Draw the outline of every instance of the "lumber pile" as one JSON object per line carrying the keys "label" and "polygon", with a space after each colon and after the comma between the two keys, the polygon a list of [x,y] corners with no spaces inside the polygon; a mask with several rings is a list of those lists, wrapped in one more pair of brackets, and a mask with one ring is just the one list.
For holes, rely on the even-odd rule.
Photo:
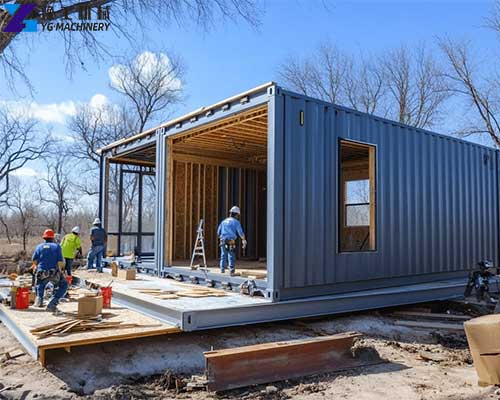
{"label": "lumber pile", "polygon": [[205,297],[222,297],[228,294],[223,291],[206,287],[198,287],[194,286],[187,286],[190,288],[187,290],[171,290],[152,288],[136,288],[134,289],[140,292],[140,293],[150,295],[158,299],[178,299],[184,297],[200,298]]}
{"label": "lumber pile", "polygon": [[69,318],[53,323],[44,325],[30,330],[30,332],[39,339],[46,338],[50,336],[65,336],[72,333],[76,333],[100,330],[109,329],[122,329],[142,327],[147,327],[160,326],[159,324],[155,325],[143,325],[135,323],[124,323],[121,321],[105,321],[100,315],[99,317],[83,318]]}
{"label": "lumber pile", "polygon": [[251,270],[241,270],[236,273],[236,275],[250,279],[266,279],[267,277],[267,272],[265,271]]}

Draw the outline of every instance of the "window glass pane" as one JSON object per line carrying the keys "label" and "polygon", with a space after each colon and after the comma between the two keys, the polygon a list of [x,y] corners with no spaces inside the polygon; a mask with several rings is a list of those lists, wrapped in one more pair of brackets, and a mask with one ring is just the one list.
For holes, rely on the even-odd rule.
{"label": "window glass pane", "polygon": [[118,232],[119,226],[119,164],[110,164],[109,168],[108,189],[108,223],[107,228],[109,232]]}
{"label": "window glass pane", "polygon": [[154,236],[143,236],[141,240],[142,247],[141,251],[143,252],[141,253],[153,253],[154,251]]}
{"label": "window glass pane", "polygon": [[346,226],[370,226],[370,208],[369,204],[363,204],[361,205],[346,205]]}
{"label": "window glass pane", "polygon": [[[142,216],[142,232],[154,232],[155,224],[155,206],[156,194],[155,175],[143,175],[143,199]],[[143,247],[143,251],[145,251],[144,246]]]}
{"label": "window glass pane", "polygon": [[138,230],[139,197],[139,174],[136,173],[124,172],[123,175],[122,220],[122,232],[137,232]]}
{"label": "window glass pane", "polygon": [[370,199],[369,198],[369,180],[367,179],[365,180],[355,180],[346,182],[346,204],[352,204],[369,203]]}
{"label": "window glass pane", "polygon": [[122,235],[121,237],[120,252],[123,255],[129,255],[134,253],[137,243],[137,237],[135,236],[130,236]]}

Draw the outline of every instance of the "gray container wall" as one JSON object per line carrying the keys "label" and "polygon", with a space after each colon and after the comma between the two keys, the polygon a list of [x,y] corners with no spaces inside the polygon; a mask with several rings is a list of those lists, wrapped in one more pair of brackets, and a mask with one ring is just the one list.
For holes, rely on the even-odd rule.
{"label": "gray container wall", "polygon": [[[275,127],[275,143],[283,149],[273,149],[277,156],[275,184],[283,190],[276,198],[275,211],[283,222],[279,227],[274,226],[274,241],[281,241],[282,245],[274,245],[274,275],[273,287],[279,294],[274,296],[284,299],[339,292],[362,288],[374,288],[409,283],[424,282],[463,274],[481,259],[492,259],[498,266],[498,218],[497,155],[495,150],[444,136],[431,133],[303,97],[282,92],[283,99],[276,102],[275,118],[282,119]],[[338,253],[338,143],[341,138],[377,145],[377,163],[376,252]],[[302,109],[305,113],[305,125],[300,127],[299,114]]]}

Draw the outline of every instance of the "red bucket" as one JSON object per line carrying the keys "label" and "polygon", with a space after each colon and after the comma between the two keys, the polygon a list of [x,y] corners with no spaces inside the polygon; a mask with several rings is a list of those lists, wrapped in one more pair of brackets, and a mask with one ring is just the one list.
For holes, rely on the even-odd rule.
{"label": "red bucket", "polygon": [[69,286],[73,285],[72,284],[72,276],[66,276],[66,279]]}
{"label": "red bucket", "polygon": [[29,307],[29,293],[30,289],[28,288],[18,288],[16,294],[16,309],[28,309]]}
{"label": "red bucket", "polygon": [[103,301],[103,308],[111,308],[112,288],[112,287],[108,286],[110,287],[102,287],[101,290]]}

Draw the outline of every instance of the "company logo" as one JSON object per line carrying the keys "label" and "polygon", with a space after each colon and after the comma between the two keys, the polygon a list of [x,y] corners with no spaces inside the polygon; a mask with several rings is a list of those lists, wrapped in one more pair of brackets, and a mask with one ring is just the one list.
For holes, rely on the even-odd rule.
{"label": "company logo", "polygon": [[13,17],[11,19],[2,31],[6,33],[33,32],[37,32],[37,20],[33,19],[26,19],[32,12],[36,6],[35,4],[6,4],[2,7]]}

